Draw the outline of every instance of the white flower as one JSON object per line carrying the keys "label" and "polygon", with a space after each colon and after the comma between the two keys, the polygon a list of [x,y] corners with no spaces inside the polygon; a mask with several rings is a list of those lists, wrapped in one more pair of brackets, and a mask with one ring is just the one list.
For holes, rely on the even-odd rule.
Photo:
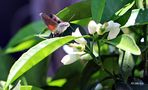
{"label": "white flower", "polygon": [[84,54],[85,52],[84,53],[85,45],[84,44],[72,43],[68,45],[64,45],[63,47],[64,51],[68,54]]}
{"label": "white flower", "polygon": [[80,59],[81,55],[85,54],[84,49],[85,49],[85,45],[84,44],[72,43],[68,45],[64,45],[63,47],[64,51],[68,54],[64,56],[61,61],[64,65],[67,65],[73,63],[78,60]]}
{"label": "white flower", "polygon": [[65,55],[62,59],[61,62],[65,65],[67,65],[73,63],[79,59],[80,59],[80,55],[78,54],[67,54],[69,55]]}
{"label": "white flower", "polygon": [[[84,49],[85,51],[85,46],[87,42],[83,37],[81,38],[79,38],[75,40],[77,43],[72,43],[68,45],[64,45],[63,48],[66,53],[68,54],[64,56],[61,61],[64,65],[67,65],[72,63],[80,59],[81,55],[85,54]],[[72,36],[79,37],[81,37],[82,36],[79,30],[79,29],[78,27],[75,31],[75,32],[72,33]]]}
{"label": "white flower", "polygon": [[112,39],[117,38],[115,37],[119,34],[120,30],[120,24],[118,23],[112,22],[114,21],[110,21],[106,23],[105,23],[102,25],[101,23],[97,24],[96,25],[95,21],[91,20],[88,25],[88,30],[90,34],[94,34],[96,31],[98,35],[102,35],[107,32],[109,32],[107,39],[109,40]]}
{"label": "white flower", "polygon": [[96,32],[97,26],[96,22],[92,20],[91,20],[88,25],[88,30],[90,34],[94,34]]}
{"label": "white flower", "polygon": [[103,28],[102,24],[99,23],[97,26],[97,29],[96,30],[98,35],[103,35],[105,33],[105,29]]}
{"label": "white flower", "polygon": [[[79,37],[83,36],[82,35],[79,30],[79,29],[78,27],[75,31],[75,32],[72,33],[72,36]],[[86,44],[87,42],[83,37],[81,38],[79,38],[75,40],[76,42],[82,44]]]}
{"label": "white flower", "polygon": [[120,31],[120,24],[118,23],[114,23],[113,21],[109,21],[108,24],[107,28],[106,26],[106,31],[109,31],[109,34],[107,38],[109,40],[116,38]]}
{"label": "white flower", "polygon": [[103,88],[102,84],[100,83],[98,83],[95,88],[94,90],[102,90]]}
{"label": "white flower", "polygon": [[102,35],[106,32],[103,31],[106,31],[102,28],[102,24],[101,23],[97,24],[96,23],[94,20],[91,20],[88,25],[88,30],[90,34],[94,34],[96,32],[99,34],[97,35]]}

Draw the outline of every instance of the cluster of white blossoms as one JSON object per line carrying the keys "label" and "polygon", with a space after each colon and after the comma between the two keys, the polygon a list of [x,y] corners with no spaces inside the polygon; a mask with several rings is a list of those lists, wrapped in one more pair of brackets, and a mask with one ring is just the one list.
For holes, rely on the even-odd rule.
{"label": "cluster of white blossoms", "polygon": [[89,22],[88,26],[88,30],[90,34],[93,34],[97,32],[98,35],[102,35],[107,32],[109,32],[107,39],[110,40],[116,38],[120,31],[120,24],[118,23],[112,22],[114,21],[110,21],[106,23],[105,23],[102,25],[101,23],[97,24],[96,23],[96,22],[92,20],[92,21]]}
{"label": "cluster of white blossoms", "polygon": [[[83,59],[87,60],[91,60],[92,58],[89,54],[84,51],[85,49],[85,47],[87,43],[87,41],[82,37],[83,38],[79,38],[74,41],[77,43],[72,43],[68,45],[64,45],[63,47],[64,51],[68,54],[64,56],[61,61],[64,65],[67,65],[72,63],[78,60],[83,60]],[[120,24],[118,23],[114,23],[116,22],[110,21],[108,22],[103,24],[103,25],[99,23],[100,24],[96,24],[96,22],[92,20],[92,21],[89,22],[88,27],[88,31],[90,34],[94,34],[97,33],[98,35],[102,35],[107,32],[109,32],[107,39],[110,40],[116,38],[120,31]],[[79,37],[83,36],[82,35],[80,32],[79,28],[78,27],[75,31],[75,32],[72,33],[72,36]]]}
{"label": "cluster of white blossoms", "polygon": [[[68,45],[64,45],[63,47],[64,51],[68,54],[64,56],[61,61],[64,65],[67,65],[72,63],[80,59],[82,59],[83,55],[87,54],[84,52],[85,48],[85,46],[87,43],[87,42],[84,38],[80,38],[75,40],[76,43],[72,43]],[[72,36],[81,37],[82,35],[80,32],[79,28],[78,27],[75,31],[75,32],[72,33]]]}

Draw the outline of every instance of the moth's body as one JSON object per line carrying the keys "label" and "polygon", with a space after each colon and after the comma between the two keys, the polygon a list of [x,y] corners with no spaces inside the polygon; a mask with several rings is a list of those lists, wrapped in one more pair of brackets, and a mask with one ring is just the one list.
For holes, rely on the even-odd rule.
{"label": "moth's body", "polygon": [[44,13],[40,13],[40,15],[42,18],[44,22],[47,26],[47,28],[51,31],[54,36],[57,35],[58,35],[64,32],[70,25],[68,22],[64,22],[61,20],[55,15],[51,14],[48,16],[48,15]]}

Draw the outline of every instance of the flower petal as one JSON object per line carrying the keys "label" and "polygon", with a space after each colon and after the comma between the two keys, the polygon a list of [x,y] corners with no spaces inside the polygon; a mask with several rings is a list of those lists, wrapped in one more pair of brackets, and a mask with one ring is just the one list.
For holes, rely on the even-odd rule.
{"label": "flower petal", "polygon": [[113,21],[109,21],[108,24],[107,29],[106,27],[106,31],[109,31],[108,40],[116,38],[117,34],[118,35],[120,31],[120,24],[118,23],[114,23]]}
{"label": "flower petal", "polygon": [[97,26],[97,30],[96,30],[98,35],[103,35],[105,33],[105,29],[101,28],[102,26],[103,25],[99,23]]}
{"label": "flower petal", "polygon": [[[84,52],[85,46],[82,44],[77,44],[77,46],[65,45],[63,46],[63,50],[68,54],[79,54],[80,55],[86,53]],[[76,44],[75,42],[74,44]],[[79,45],[79,46],[78,47],[78,45]],[[80,47],[80,45],[81,45],[81,46]],[[82,48],[83,48],[83,49],[82,50]]]}
{"label": "flower petal", "polygon": [[97,26],[96,22],[92,20],[91,20],[88,25],[88,30],[90,34],[94,34],[96,32]]}
{"label": "flower petal", "polygon": [[[83,36],[82,35],[79,30],[79,29],[78,27],[75,31],[75,32],[72,33],[72,36],[79,37]],[[75,41],[80,44],[86,44],[87,42],[83,37],[81,38],[75,40]]]}
{"label": "flower petal", "polygon": [[109,34],[107,38],[109,40],[116,38],[120,31],[120,28],[116,28],[112,29],[109,33]]}
{"label": "flower petal", "polygon": [[81,56],[80,59],[81,60],[86,60],[87,61],[92,59],[93,58],[89,55],[91,54],[85,54]]}
{"label": "flower petal", "polygon": [[63,48],[64,51],[68,54],[72,54],[74,51],[74,49],[68,45],[64,45]]}
{"label": "flower petal", "polygon": [[65,55],[62,59],[61,61],[64,65],[68,65],[73,63],[79,59],[80,59],[80,55],[76,54],[67,54],[69,55]]}

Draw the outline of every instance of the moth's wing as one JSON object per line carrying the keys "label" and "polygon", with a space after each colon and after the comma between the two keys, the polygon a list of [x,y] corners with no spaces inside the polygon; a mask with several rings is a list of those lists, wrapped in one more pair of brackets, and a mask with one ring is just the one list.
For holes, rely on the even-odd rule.
{"label": "moth's wing", "polygon": [[59,23],[63,22],[61,19],[56,16],[57,15],[52,14],[53,16],[53,20],[59,24]]}
{"label": "moth's wing", "polygon": [[40,15],[44,22],[47,26],[50,31],[53,32],[56,30],[58,23],[54,21],[54,19],[49,16],[48,15],[44,13],[40,13]]}

